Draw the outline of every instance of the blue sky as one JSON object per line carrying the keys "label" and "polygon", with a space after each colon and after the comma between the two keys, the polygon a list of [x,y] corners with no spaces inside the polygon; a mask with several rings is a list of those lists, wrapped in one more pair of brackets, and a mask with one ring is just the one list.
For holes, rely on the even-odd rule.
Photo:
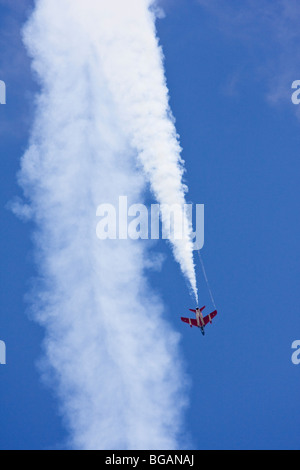
{"label": "blue sky", "polygon": [[[236,2],[230,1],[225,11],[217,0],[208,9],[206,1],[165,1],[166,18],[158,21],[158,32],[165,56],[166,75],[177,129],[180,135],[186,169],[185,177],[189,187],[188,201],[205,204],[205,246],[202,253],[219,312],[218,316],[205,337],[181,324],[180,317],[194,307],[184,280],[168,246],[161,240],[155,249],[166,256],[161,273],[149,273],[151,284],[163,299],[166,307],[166,318],[181,335],[180,352],[189,382],[189,404],[182,429],[182,442],[197,449],[299,449],[300,404],[299,399],[299,368],[291,363],[291,343],[300,337],[299,300],[299,224],[298,191],[300,127],[298,108],[291,102],[291,82],[299,78],[296,47],[299,34],[289,14],[279,14],[286,2],[277,2],[270,19],[265,1],[261,3],[259,22],[255,13],[255,3],[247,2],[237,18],[231,20],[230,11],[237,11]],[[43,330],[26,313],[27,306],[25,298],[35,271],[32,255],[32,225],[20,223],[6,208],[8,201],[21,193],[15,181],[20,159],[26,149],[33,112],[32,98],[36,87],[17,31],[26,17],[26,9],[13,10],[0,2],[0,44],[8,44],[0,60],[0,78],[7,84],[7,106],[0,106],[1,156],[1,299],[0,338],[7,344],[7,365],[0,368],[0,449],[39,449],[64,447],[68,437],[63,424],[55,394],[42,383],[37,364],[42,355]],[[212,308],[199,263],[196,258],[200,303]],[[294,2],[294,16],[300,15],[300,7]]]}

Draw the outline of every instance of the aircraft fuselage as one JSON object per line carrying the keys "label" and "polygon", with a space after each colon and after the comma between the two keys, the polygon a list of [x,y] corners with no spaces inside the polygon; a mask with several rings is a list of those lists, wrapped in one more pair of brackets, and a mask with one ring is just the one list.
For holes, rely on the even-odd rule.
{"label": "aircraft fuselage", "polygon": [[200,328],[203,335],[205,334],[205,324],[202,312],[201,311],[199,308],[196,308],[196,316],[197,326]]}
{"label": "aircraft fuselage", "polygon": [[198,307],[196,310],[196,318],[198,327],[204,327],[205,325],[205,324],[202,312],[201,311]]}

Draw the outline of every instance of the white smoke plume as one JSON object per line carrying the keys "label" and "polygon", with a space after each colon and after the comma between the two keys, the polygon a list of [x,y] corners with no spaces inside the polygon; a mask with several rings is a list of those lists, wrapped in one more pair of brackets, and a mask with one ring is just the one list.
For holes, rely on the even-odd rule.
{"label": "white smoke plume", "polygon": [[[163,204],[185,203],[180,149],[168,103],[168,96],[163,69],[162,53],[157,41],[153,14],[149,10],[151,0],[37,0],[35,9],[24,31],[24,41],[33,60],[33,66],[41,86],[41,92],[37,99],[35,121],[28,150],[23,157],[19,180],[29,204],[25,206],[26,214],[32,214],[36,222],[35,245],[41,284],[35,287],[35,315],[46,331],[45,354],[53,372],[53,381],[61,400],[61,410],[70,432],[72,447],[86,449],[170,449],[179,447],[178,438],[184,406],[183,391],[185,381],[179,358],[177,335],[163,319],[163,306],[149,289],[144,272],[149,254],[141,243],[130,240],[111,240],[99,241],[96,237],[96,208],[101,203],[117,204],[120,195],[127,195],[132,203],[142,199],[146,174],[157,200]],[[191,242],[189,236],[184,240],[174,242],[175,255],[196,296],[196,285]],[[137,155],[143,171],[136,164]]]}
{"label": "white smoke plume", "polygon": [[[168,102],[168,91],[165,81],[163,65],[163,56],[156,37],[154,19],[149,13],[149,7],[153,4],[153,0],[131,0],[130,3],[119,1],[112,1],[108,7],[107,2],[99,2],[103,4],[100,21],[95,19],[94,42],[98,45],[104,72],[115,103],[118,107],[118,112],[122,119],[126,132],[130,137],[132,146],[137,149],[140,160],[145,171],[157,200],[163,206],[177,204],[182,208],[185,202],[185,187],[182,183],[183,163],[180,156],[181,149],[179,145],[171,111]],[[185,231],[185,237],[181,239],[172,241],[176,260],[180,263],[181,269],[189,281],[196,299],[197,293],[191,236],[192,228],[186,216],[184,221]],[[168,214],[162,211],[162,221],[166,221]],[[82,21],[87,29],[88,22],[83,17]],[[90,1],[90,8],[96,2]]]}

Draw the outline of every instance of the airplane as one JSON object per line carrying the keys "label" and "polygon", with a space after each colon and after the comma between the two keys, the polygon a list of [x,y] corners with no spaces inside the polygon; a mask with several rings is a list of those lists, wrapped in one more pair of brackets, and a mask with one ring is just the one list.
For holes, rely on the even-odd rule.
{"label": "airplane", "polygon": [[191,328],[194,326],[200,328],[203,336],[205,335],[205,327],[208,323],[212,323],[212,319],[217,315],[217,310],[214,311],[208,315],[204,317],[202,313],[205,308],[205,306],[200,309],[201,308],[197,307],[196,310],[190,309],[188,309],[196,314],[196,319],[181,317],[181,321],[182,321],[189,324]]}

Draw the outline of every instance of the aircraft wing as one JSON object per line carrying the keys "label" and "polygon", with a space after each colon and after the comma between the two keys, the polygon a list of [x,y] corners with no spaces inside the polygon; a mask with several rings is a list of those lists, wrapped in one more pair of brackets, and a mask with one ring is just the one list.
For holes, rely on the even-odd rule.
{"label": "aircraft wing", "polygon": [[187,318],[183,317],[181,317],[181,320],[186,323],[189,324],[191,324],[193,326],[198,326],[197,323],[198,322],[194,319]]}
{"label": "aircraft wing", "polygon": [[205,317],[204,317],[203,321],[204,320],[205,325],[207,325],[214,317],[215,319],[215,317],[217,314],[217,310],[215,310],[215,311]]}

